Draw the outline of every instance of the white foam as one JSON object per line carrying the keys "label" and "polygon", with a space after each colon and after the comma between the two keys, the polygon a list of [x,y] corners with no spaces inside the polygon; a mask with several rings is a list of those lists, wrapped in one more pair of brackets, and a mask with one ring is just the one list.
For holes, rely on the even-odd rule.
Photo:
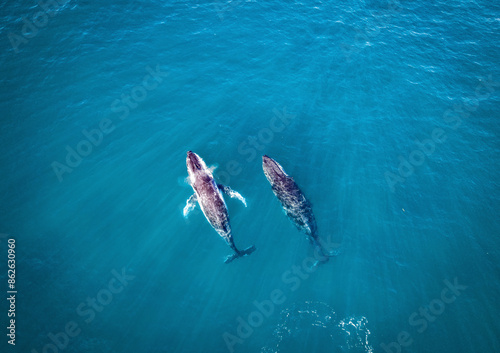
{"label": "white foam", "polygon": [[297,303],[281,311],[280,323],[275,328],[272,342],[261,349],[260,353],[282,353],[286,352],[287,348],[295,342],[303,342],[305,337],[315,333],[325,341],[330,346],[322,348],[332,352],[343,352],[372,353],[373,349],[369,342],[369,338],[370,332],[367,327],[368,321],[364,316],[355,317],[351,316],[339,320],[334,310],[327,303],[307,301],[303,303]]}

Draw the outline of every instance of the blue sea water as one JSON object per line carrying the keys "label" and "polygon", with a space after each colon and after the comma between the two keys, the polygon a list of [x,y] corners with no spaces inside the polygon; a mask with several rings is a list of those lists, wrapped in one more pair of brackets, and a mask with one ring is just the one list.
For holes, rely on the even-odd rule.
{"label": "blue sea water", "polygon": [[[500,4],[494,1],[258,1],[109,1],[104,3],[74,0],[57,2],[8,1],[0,4],[0,107],[2,127],[0,144],[1,196],[0,230],[2,299],[0,315],[2,352],[316,352],[500,352],[500,227],[499,210]],[[193,189],[186,183],[186,151],[195,150],[214,169],[217,180],[242,193],[249,207],[226,197],[235,243],[241,248],[255,244],[257,252],[226,265],[223,260],[231,251],[197,209],[184,219],[182,210]],[[314,249],[284,214],[262,171],[261,156],[265,153],[279,161],[312,203],[321,239],[332,242],[340,254],[310,273],[307,263]],[[15,239],[16,263],[15,346],[8,343],[7,259],[8,239]]]}

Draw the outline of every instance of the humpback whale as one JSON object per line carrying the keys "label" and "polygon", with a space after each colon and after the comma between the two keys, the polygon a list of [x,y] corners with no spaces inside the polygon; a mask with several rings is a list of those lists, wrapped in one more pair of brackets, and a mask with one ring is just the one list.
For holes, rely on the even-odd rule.
{"label": "humpback whale", "polygon": [[212,170],[208,169],[202,158],[192,151],[188,151],[186,161],[190,184],[194,190],[194,194],[188,199],[183,211],[185,217],[196,207],[196,203],[198,203],[203,213],[210,224],[227,243],[235,253],[226,257],[225,264],[239,257],[248,255],[255,251],[255,245],[241,251],[235,246],[230,225],[228,211],[223,197],[222,192],[226,193],[230,197],[239,199],[246,207],[246,201],[239,193],[226,186],[221,185],[216,183],[212,174]]}
{"label": "humpback whale", "polygon": [[324,256],[326,262],[328,257],[333,256],[333,254],[327,252],[323,247],[318,236],[316,220],[312,210],[312,205],[306,198],[292,177],[288,175],[280,164],[265,154],[262,158],[262,165],[264,173],[270,184],[275,195],[281,203],[286,214],[289,218],[299,230],[305,233],[309,241],[315,245],[317,251]]}

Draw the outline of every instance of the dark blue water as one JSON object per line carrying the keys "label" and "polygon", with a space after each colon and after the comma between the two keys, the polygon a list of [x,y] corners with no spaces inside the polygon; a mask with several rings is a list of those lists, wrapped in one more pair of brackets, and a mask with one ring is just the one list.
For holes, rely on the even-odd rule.
{"label": "dark blue water", "polygon": [[[0,4],[0,107],[2,126],[0,143],[1,191],[0,233],[2,297],[7,298],[7,245],[10,238],[16,239],[15,347],[7,342],[9,301],[1,300],[2,352],[466,352],[500,352],[500,239],[499,141],[500,125],[500,5],[494,1],[360,1],[336,2],[249,1],[185,2],[175,1],[97,2],[61,0],[61,4],[27,1]],[[186,183],[185,156],[192,149],[214,167],[217,180],[242,193],[249,207],[226,197],[235,241],[240,248],[256,245],[256,253],[228,264],[222,262],[231,251],[197,209],[186,220],[181,212],[193,189]],[[314,248],[285,216],[261,169],[261,154],[275,158],[295,180],[313,205],[320,236],[341,253],[311,273],[307,264]]]}

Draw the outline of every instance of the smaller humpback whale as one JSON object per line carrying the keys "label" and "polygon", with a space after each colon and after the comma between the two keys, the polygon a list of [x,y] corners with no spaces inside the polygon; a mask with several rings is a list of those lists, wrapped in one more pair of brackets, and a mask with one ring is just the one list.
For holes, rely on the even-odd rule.
{"label": "smaller humpback whale", "polygon": [[309,241],[314,244],[319,253],[326,257],[324,261],[327,261],[327,257],[335,256],[325,251],[321,244],[317,232],[317,227],[315,217],[312,210],[312,206],[295,182],[292,177],[288,176],[280,164],[265,154],[262,158],[263,163],[262,167],[265,175],[272,187],[273,192],[281,203],[286,214],[299,230],[303,232],[307,235]]}
{"label": "smaller humpback whale", "polygon": [[252,246],[242,251],[238,250],[234,243],[231,230],[227,208],[223,197],[221,191],[232,197],[239,199],[246,207],[246,201],[239,193],[234,191],[230,188],[216,183],[213,177],[212,172],[206,165],[202,158],[192,151],[188,151],[186,161],[189,177],[189,182],[195,192],[187,201],[183,211],[185,218],[196,206],[197,201],[203,213],[208,221],[217,232],[227,243],[235,253],[226,257],[225,264],[239,257],[248,255],[255,251],[255,247]]}

